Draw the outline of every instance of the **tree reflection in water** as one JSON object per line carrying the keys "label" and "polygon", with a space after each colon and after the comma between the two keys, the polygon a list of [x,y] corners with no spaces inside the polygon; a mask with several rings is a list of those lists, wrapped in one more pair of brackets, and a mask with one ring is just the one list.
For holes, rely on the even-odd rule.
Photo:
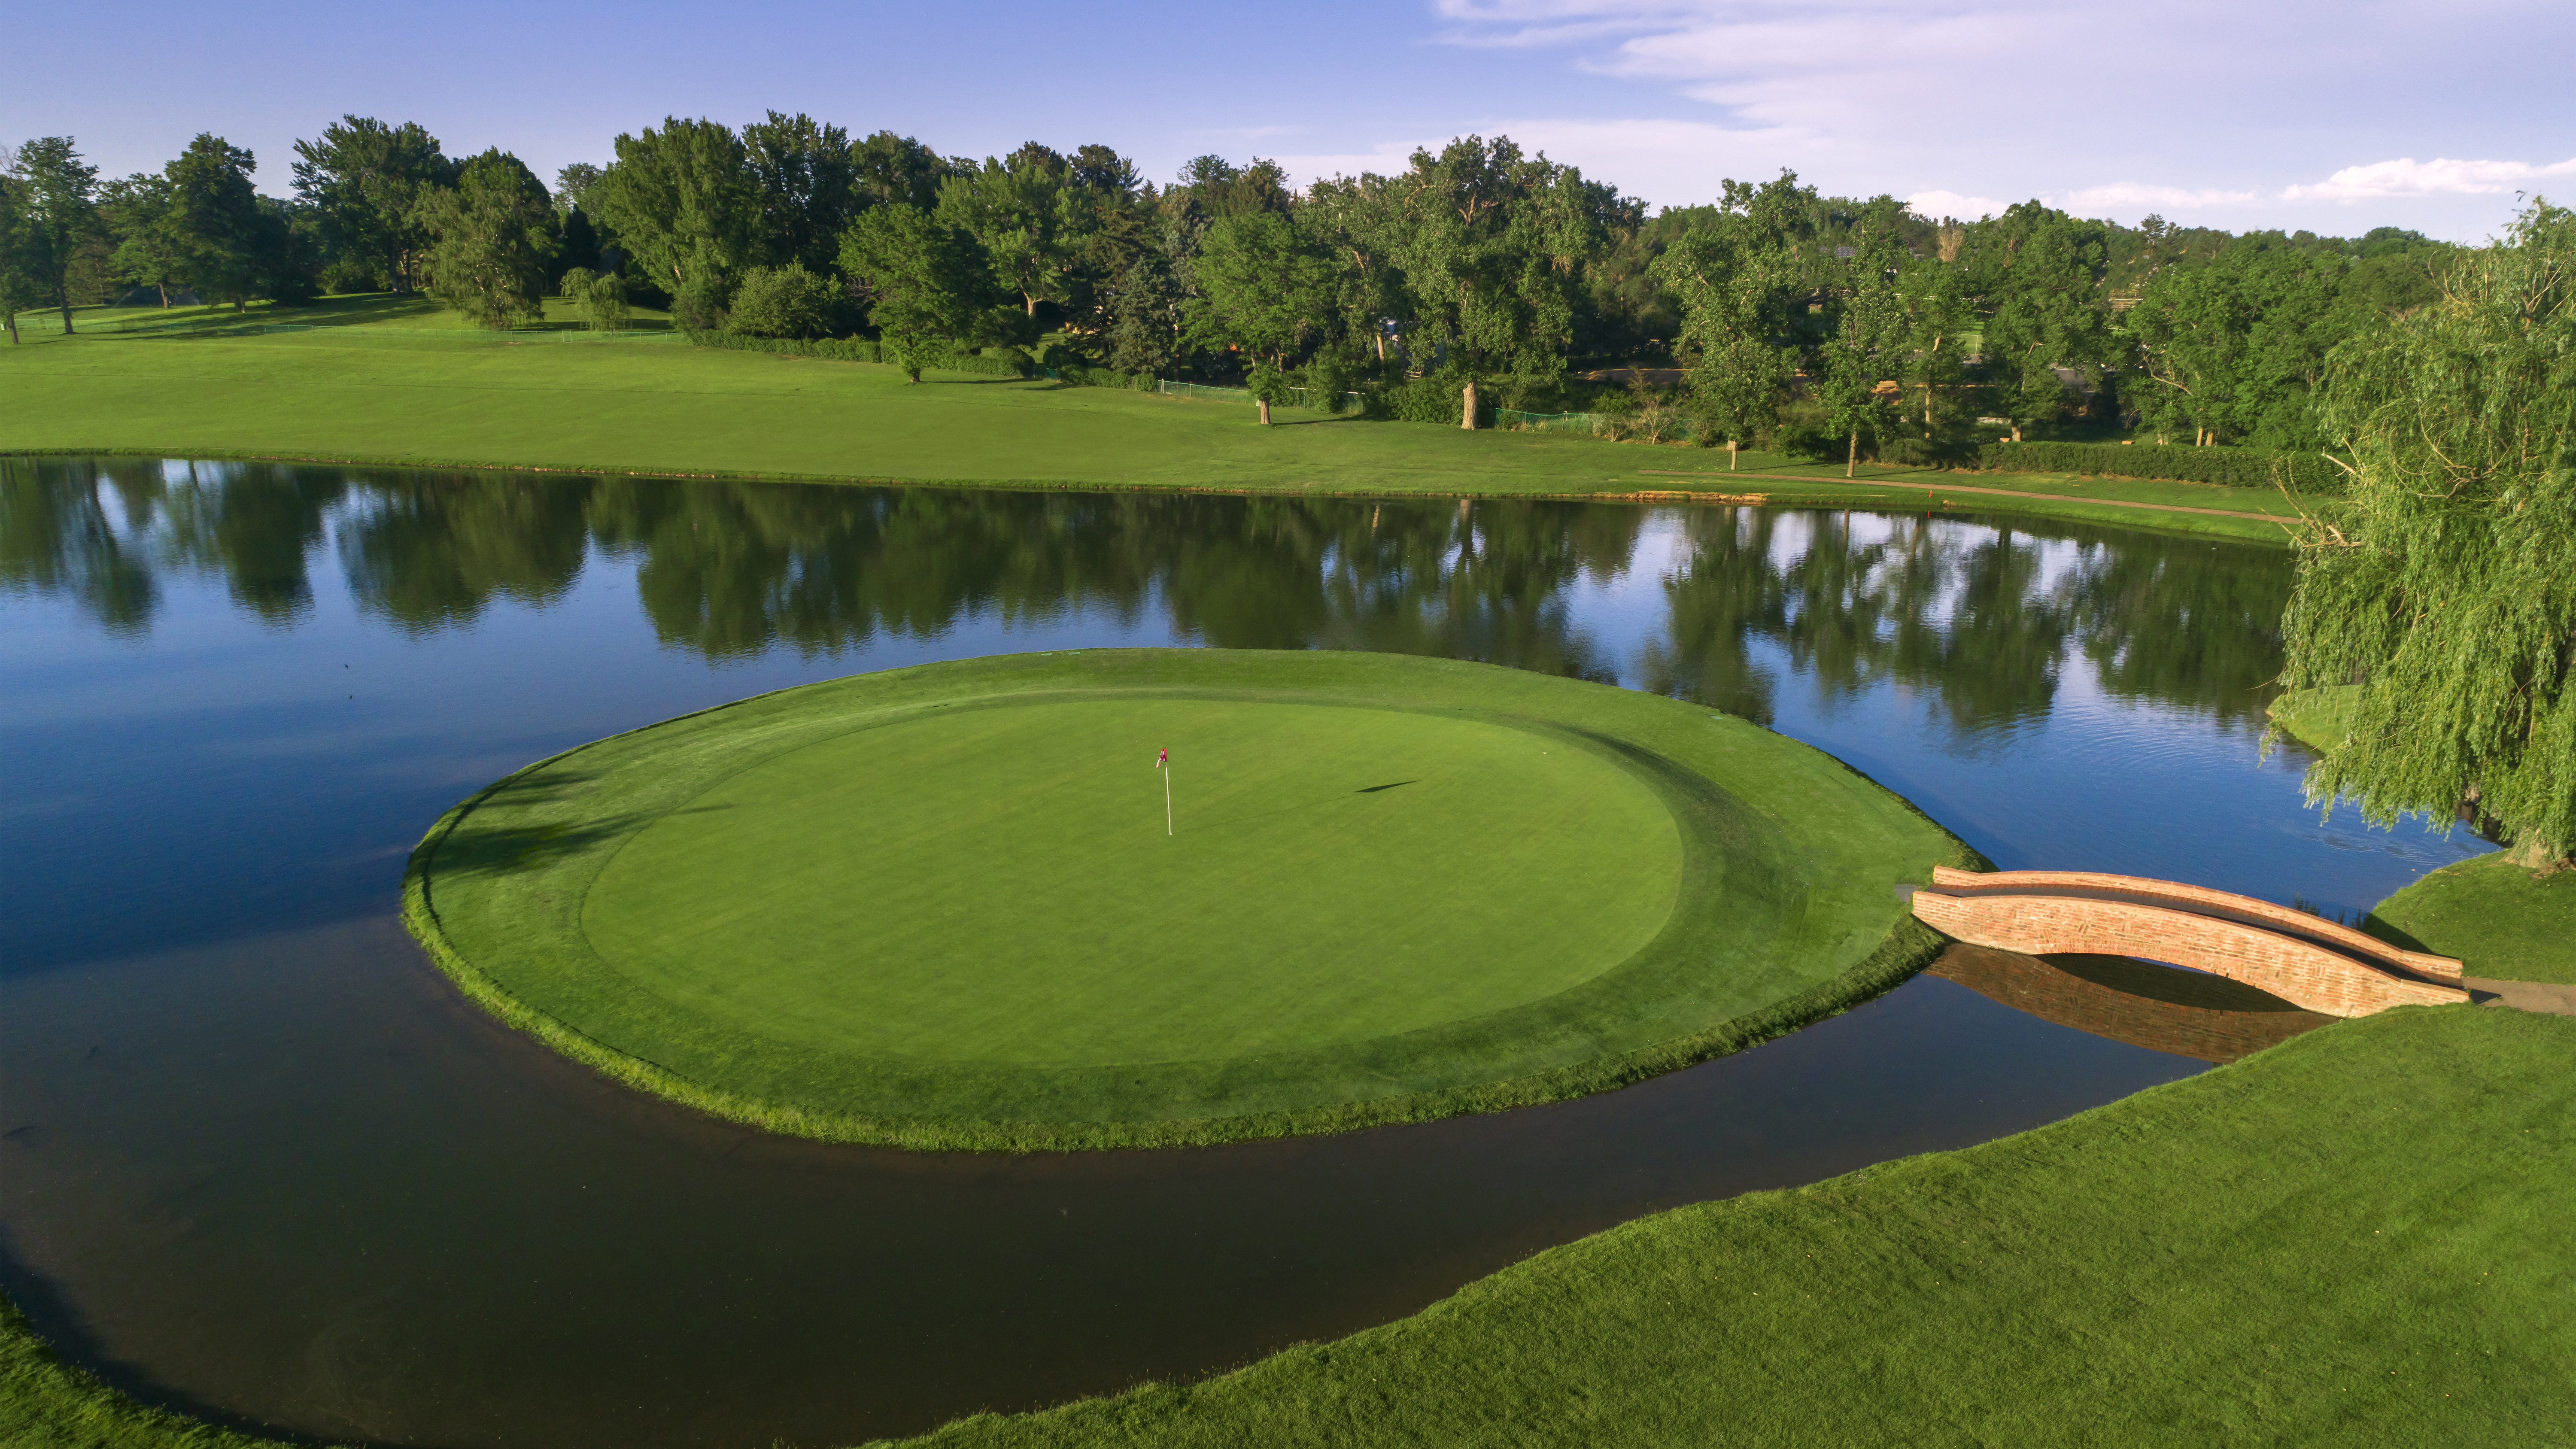
{"label": "tree reflection in water", "polygon": [[[113,631],[149,629],[173,575],[219,578],[236,604],[272,625],[290,626],[311,608],[311,569],[327,545],[361,611],[409,632],[464,627],[497,602],[542,608],[571,590],[595,552],[631,561],[644,614],[663,643],[726,661],[784,646],[811,657],[855,650],[881,637],[936,639],[971,618],[1015,624],[1096,610],[1130,626],[1158,614],[1176,635],[1223,647],[1371,649],[1467,658],[1652,689],[1767,723],[1790,679],[1828,708],[1888,682],[1933,701],[1947,751],[1988,756],[2051,706],[2074,645],[2110,695],[2237,719],[2259,714],[2279,665],[2278,620],[2291,577],[2276,551],[2083,527],[1722,506],[1672,509],[1540,501],[1368,500],[781,485],[641,478],[399,472],[282,464],[0,459],[0,587],[63,597]],[[1667,619],[1629,659],[1572,623],[1574,590],[1630,575],[1655,532]]]}

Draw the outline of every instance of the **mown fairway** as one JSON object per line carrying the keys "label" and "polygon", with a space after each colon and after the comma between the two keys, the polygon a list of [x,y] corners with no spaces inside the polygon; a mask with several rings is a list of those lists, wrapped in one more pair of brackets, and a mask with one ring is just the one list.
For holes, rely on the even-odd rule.
{"label": "mown fairway", "polygon": [[[769,695],[598,742],[517,773],[449,814],[414,854],[410,921],[452,975],[506,1018],[635,1085],[780,1131],[937,1147],[1097,1146],[1316,1131],[1551,1100],[1665,1071],[1801,1023],[1899,979],[1931,943],[1891,890],[1964,851],[1900,801],[1817,753],[1739,721],[1655,696],[1473,664],[1354,653],[1115,650],[997,658],[863,675]],[[1153,758],[1172,749],[1173,834]]]}
{"label": "mown fairway", "polygon": [[[678,341],[566,342],[553,333],[483,338],[426,335],[412,326],[351,325],[310,332],[238,337],[43,337],[0,349],[0,384],[13,404],[0,414],[0,450],[145,452],[173,456],[284,456],[411,464],[1038,486],[1187,488],[1347,494],[1578,495],[1690,492],[1758,493],[1777,501],[1904,509],[1944,506],[1922,487],[1952,476],[1872,466],[1852,485],[1833,467],[1747,453],[1742,467],[1774,478],[1728,477],[1723,451],[1608,443],[1590,438],[1358,420],[1283,409],[1281,427],[1257,427],[1249,408],[1115,390],[942,373],[911,387],[890,367],[694,348]],[[2275,493],[2184,484],[2020,474],[1960,477],[1953,482],[2054,495],[2045,501],[1960,493],[1947,500],[1956,510],[2058,513],[2135,527],[2281,540],[2281,526],[2250,519],[2101,507],[2088,498],[2285,515],[2289,506]]]}

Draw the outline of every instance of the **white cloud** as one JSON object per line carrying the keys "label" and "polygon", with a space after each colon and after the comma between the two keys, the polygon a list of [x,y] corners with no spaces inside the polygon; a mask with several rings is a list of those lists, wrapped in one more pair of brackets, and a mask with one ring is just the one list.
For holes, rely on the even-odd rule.
{"label": "white cloud", "polygon": [[[2557,151],[2572,127],[2549,103],[2556,56],[2576,50],[2576,8],[2561,0],[2387,0],[2328,12],[2316,2],[2248,6],[2241,0],[2167,0],[2151,26],[2115,0],[1429,0],[1450,46],[1563,55],[1570,69],[1660,92],[1684,115],[1701,102],[1731,139],[1730,175],[1767,176],[1785,162],[1830,194],[1915,193],[1925,210],[1984,211],[1992,195],[2041,196],[2094,215],[2194,211],[2232,225],[2291,225],[2303,205],[2371,199],[2386,218],[2471,236],[2492,224],[2493,196],[2528,181],[2576,170],[2508,162],[2402,161],[2345,169],[2319,185],[2293,185],[2354,153]],[[1650,169],[1626,187],[1666,204],[1706,199],[1705,168],[1662,165],[1681,190],[1658,186]],[[2188,175],[2190,185],[2096,180],[2105,175]],[[1630,99],[1620,109],[1650,115],[1657,107]]]}
{"label": "white cloud", "polygon": [[1918,216],[1936,220],[1945,217],[1973,220],[2000,214],[2009,204],[1992,198],[1964,195],[1950,190],[1924,190],[1913,192],[1904,198],[1908,209]]}
{"label": "white cloud", "polygon": [[2349,202],[2387,198],[2450,195],[2497,194],[2519,189],[2529,182],[2553,176],[2576,175],[2576,159],[2544,165],[2515,161],[2437,159],[2427,163],[2403,158],[2341,168],[2321,183],[2289,186],[2282,194],[2287,201],[2326,200]]}
{"label": "white cloud", "polygon": [[2261,199],[2261,193],[2251,190],[2198,189],[2121,182],[2082,188],[2066,195],[2059,203],[2065,209],[2081,212],[2098,209],[2134,210],[2138,208],[2190,209],[2244,204]]}

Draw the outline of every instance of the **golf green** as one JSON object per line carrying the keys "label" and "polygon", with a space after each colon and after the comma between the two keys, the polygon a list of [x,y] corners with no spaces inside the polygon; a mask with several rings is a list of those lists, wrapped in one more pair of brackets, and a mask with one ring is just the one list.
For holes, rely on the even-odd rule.
{"label": "golf green", "polygon": [[519,771],[448,813],[413,855],[406,914],[437,960],[481,1001],[578,1058],[674,1099],[787,1132],[916,1146],[1008,1149],[1192,1142],[1331,1129],[1547,1100],[1633,1080],[1792,1028],[1901,977],[1928,943],[1892,889],[1964,854],[1938,827],[1825,756],[1741,722],[1660,697],[1479,665],[1368,654],[1124,649],[996,658],[863,675],[768,695],[597,742]]}

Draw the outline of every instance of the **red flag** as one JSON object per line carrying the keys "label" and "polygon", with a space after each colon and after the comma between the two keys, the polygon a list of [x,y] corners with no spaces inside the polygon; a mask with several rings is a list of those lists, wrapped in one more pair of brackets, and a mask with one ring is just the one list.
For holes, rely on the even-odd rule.
{"label": "red flag", "polygon": [[1168,747],[1158,751],[1158,755],[1155,765],[1158,769],[1167,767],[1169,756]]}

